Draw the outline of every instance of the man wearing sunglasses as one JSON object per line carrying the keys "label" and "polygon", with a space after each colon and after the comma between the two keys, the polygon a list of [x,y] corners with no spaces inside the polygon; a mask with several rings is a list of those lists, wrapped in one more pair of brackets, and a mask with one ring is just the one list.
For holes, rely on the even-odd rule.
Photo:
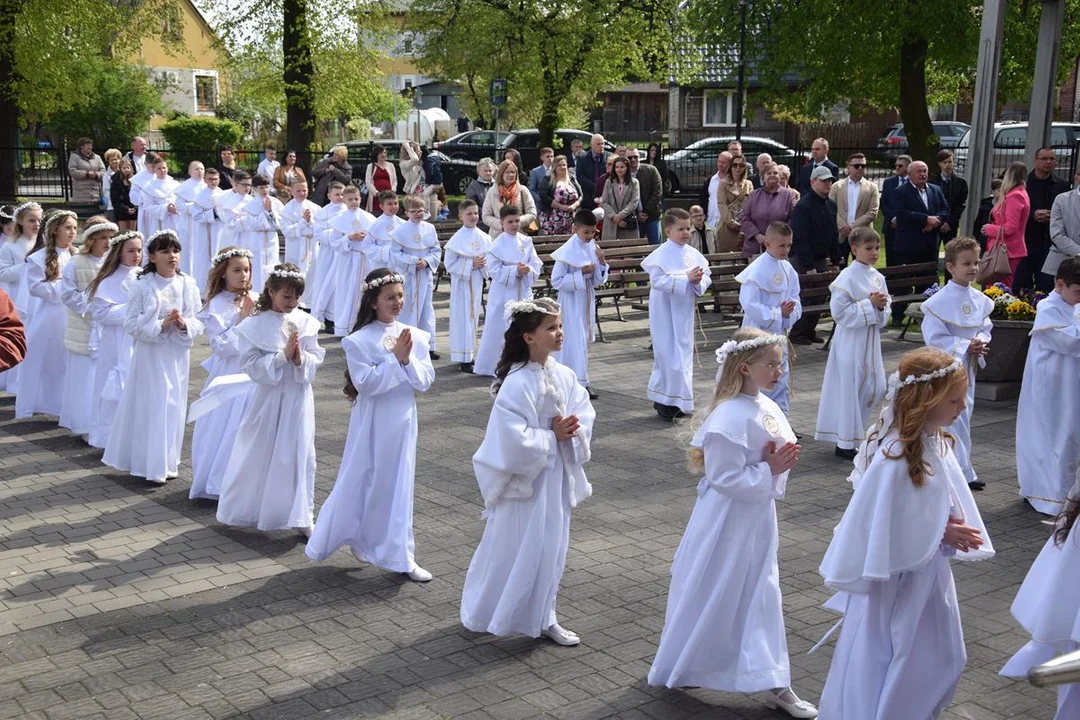
{"label": "man wearing sunglasses", "polygon": [[850,249],[847,238],[856,227],[871,227],[879,211],[880,196],[877,184],[864,178],[867,164],[866,155],[856,152],[847,158],[847,177],[833,185],[830,191],[830,197],[837,206],[838,241],[834,249],[832,259],[840,267],[845,267]]}

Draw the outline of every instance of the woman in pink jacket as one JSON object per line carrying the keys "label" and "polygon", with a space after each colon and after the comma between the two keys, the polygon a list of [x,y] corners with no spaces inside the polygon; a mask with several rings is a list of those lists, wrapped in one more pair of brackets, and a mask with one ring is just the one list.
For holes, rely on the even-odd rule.
{"label": "woman in pink jacket", "polygon": [[1007,249],[1011,272],[1009,277],[1001,281],[1011,288],[1016,270],[1022,258],[1026,256],[1025,230],[1030,212],[1030,200],[1025,188],[1027,169],[1023,162],[1014,162],[1006,170],[996,203],[991,213],[991,222],[983,226],[982,231],[987,239],[987,252],[991,251],[996,245],[1000,233]]}

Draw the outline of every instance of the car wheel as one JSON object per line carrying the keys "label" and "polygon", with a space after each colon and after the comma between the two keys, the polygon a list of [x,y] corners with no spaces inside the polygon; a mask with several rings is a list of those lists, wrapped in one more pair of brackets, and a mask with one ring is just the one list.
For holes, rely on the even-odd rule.
{"label": "car wheel", "polygon": [[461,195],[465,195],[467,190],[472,183],[472,182],[476,180],[476,176],[468,172],[463,172],[458,178],[456,185],[457,186],[457,190],[456,194]]}

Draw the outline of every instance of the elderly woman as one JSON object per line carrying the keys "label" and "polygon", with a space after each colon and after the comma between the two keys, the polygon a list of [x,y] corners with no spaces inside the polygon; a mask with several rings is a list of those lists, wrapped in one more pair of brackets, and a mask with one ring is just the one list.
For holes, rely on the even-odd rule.
{"label": "elderly woman", "polygon": [[72,203],[99,204],[102,198],[102,188],[101,184],[106,167],[100,156],[96,155],[93,151],[93,141],[87,137],[81,137],[76,142],[76,148],[69,157],[68,170],[72,180]]}
{"label": "elderly woman", "polygon": [[[106,168],[102,178],[102,196],[106,204],[106,210],[111,212],[113,208],[111,197],[111,184],[112,178],[119,169],[119,165],[123,155],[119,149],[111,148],[105,152],[104,157]],[[116,219],[110,215],[111,219]]]}
{"label": "elderly woman", "polygon": [[741,250],[743,241],[739,218],[743,205],[753,190],[752,182],[748,178],[747,159],[742,155],[733,157],[725,175],[721,178],[717,192],[717,208],[719,212],[719,220],[715,228],[715,237],[718,252],[732,252]]}
{"label": "elderly woman", "polygon": [[312,200],[321,206],[325,206],[327,202],[328,187],[331,182],[337,181],[347,185],[352,182],[352,168],[348,161],[348,150],[345,146],[339,145],[333,148],[328,156],[322,159],[312,171],[316,183]]}
{"label": "elderly woman", "polygon": [[791,170],[789,166],[782,164],[777,165],[779,173],[781,187],[791,189],[795,194],[796,202],[801,196],[798,190],[790,187]]}
{"label": "elderly woman", "polygon": [[297,153],[293,150],[288,150],[281,165],[274,170],[273,183],[278,199],[285,203],[289,202],[292,198],[291,187],[294,181],[306,181],[306,177],[302,169],[297,164]]}
{"label": "elderly woman", "polygon": [[380,192],[389,190],[396,192],[397,188],[397,177],[396,170],[392,163],[388,161],[386,147],[381,145],[375,145],[372,150],[373,156],[372,160],[365,169],[365,186],[367,190],[367,197],[366,208],[368,212],[374,212],[376,201]]}
{"label": "elderly woman", "polygon": [[521,213],[521,232],[525,232],[529,225],[537,220],[535,203],[529,190],[519,183],[519,170],[511,161],[502,161],[497,172],[497,182],[487,193],[482,209],[483,222],[489,229],[490,237],[497,238],[502,232],[500,211],[503,206],[516,205]]}
{"label": "elderly woman", "polygon": [[770,223],[777,221],[789,222],[792,211],[799,198],[795,190],[782,186],[780,167],[773,163],[768,163],[762,167],[763,187],[753,191],[743,204],[740,216],[740,228],[744,239],[741,249],[745,258],[751,258],[761,253],[765,233]]}
{"label": "elderly woman", "polygon": [[631,176],[629,162],[625,157],[617,156],[613,160],[612,173],[605,183],[600,202],[604,213],[602,240],[638,238],[637,212],[640,196],[639,181]]}
{"label": "elderly woman", "polygon": [[539,220],[541,235],[564,235],[572,232],[574,214],[581,206],[582,191],[574,175],[569,172],[567,157],[559,155],[554,157],[551,167],[539,186],[540,208]]}
{"label": "elderly woman", "polygon": [[465,195],[467,199],[472,200],[477,203],[477,207],[482,207],[488,191],[492,187],[496,166],[492,159],[486,157],[479,160],[476,166],[477,170],[477,178],[471,182],[466,191]]}

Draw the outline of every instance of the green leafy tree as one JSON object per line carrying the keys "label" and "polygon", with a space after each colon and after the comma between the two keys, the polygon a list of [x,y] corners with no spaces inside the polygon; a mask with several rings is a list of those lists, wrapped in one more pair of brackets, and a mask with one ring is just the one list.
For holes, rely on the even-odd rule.
{"label": "green leafy tree", "polygon": [[72,144],[77,137],[85,135],[92,138],[99,152],[109,147],[125,147],[132,137],[145,132],[150,117],[162,110],[161,90],[151,81],[145,68],[109,58],[93,58],[82,64],[82,71],[88,83],[88,92],[79,96],[73,106],[57,113],[49,119],[50,126],[61,134]]}

